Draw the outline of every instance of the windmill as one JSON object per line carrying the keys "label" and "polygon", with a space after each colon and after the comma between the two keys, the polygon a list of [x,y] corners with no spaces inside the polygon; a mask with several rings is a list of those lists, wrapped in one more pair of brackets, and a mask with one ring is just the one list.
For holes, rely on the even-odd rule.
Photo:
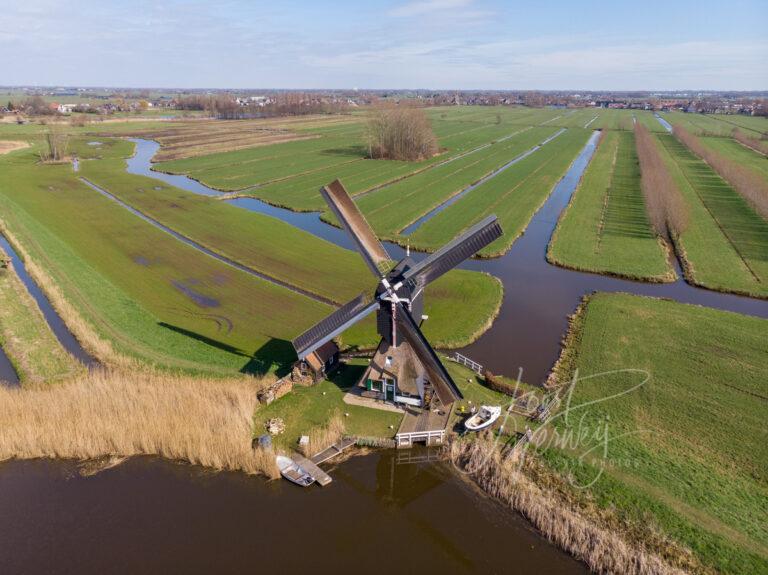
{"label": "windmill", "polygon": [[295,339],[293,345],[301,361],[351,326],[373,313],[377,312],[377,328],[381,341],[363,379],[370,392],[377,393],[386,401],[424,408],[436,396],[441,404],[447,406],[463,396],[420,329],[423,306],[423,293],[426,286],[502,235],[496,216],[488,216],[434,253],[417,262],[407,256],[395,264],[341,183],[337,180],[321,189],[324,199],[354,242],[370,270],[380,280],[373,295],[362,294],[335,311]]}

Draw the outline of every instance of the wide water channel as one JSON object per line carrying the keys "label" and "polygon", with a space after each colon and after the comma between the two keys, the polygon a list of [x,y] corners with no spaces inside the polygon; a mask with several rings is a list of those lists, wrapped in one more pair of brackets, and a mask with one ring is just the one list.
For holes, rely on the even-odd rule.
{"label": "wide water channel", "polygon": [[[0,464],[0,573],[188,573],[293,572],[310,568],[314,572],[532,573],[583,573],[584,567],[536,534],[523,518],[482,495],[447,463],[431,460],[426,450],[407,452],[380,452],[341,463],[329,471],[335,480],[328,488],[301,489],[285,482],[267,482],[238,473],[212,473],[190,465],[179,465],[155,458],[138,458],[92,476],[82,476],[76,464],[64,461],[11,461]],[[700,290],[680,281],[669,284],[645,284],[561,269],[546,263],[544,255],[551,233],[591,157],[597,139],[592,138],[510,251],[500,259],[467,261],[463,268],[489,272],[504,281],[505,291],[501,312],[493,327],[463,352],[497,372],[513,375],[522,367],[525,381],[542,382],[557,355],[568,317],[584,294],[599,290],[647,294],[764,317],[768,317],[768,302]],[[295,213],[249,198],[230,201],[237,206],[276,217],[348,249],[354,248],[343,231],[323,223],[317,213]],[[138,148],[128,167],[129,172],[150,176],[195,193],[217,196],[221,193],[188,178],[152,172],[150,160],[159,147],[154,141],[134,140]],[[404,253],[398,245],[385,245],[395,259]]]}
{"label": "wide water channel", "polygon": [[583,566],[542,539],[523,519],[478,492],[446,463],[401,461],[427,453],[417,450],[410,452],[380,452],[346,461],[330,471],[335,481],[326,488],[302,489],[284,481],[269,482],[239,473],[217,473],[152,458],[137,458],[92,476],[82,477],[75,463],[63,461],[17,461],[0,464],[0,572],[10,574],[144,574],[297,573],[308,570],[314,573],[528,573],[569,574],[586,572]]}

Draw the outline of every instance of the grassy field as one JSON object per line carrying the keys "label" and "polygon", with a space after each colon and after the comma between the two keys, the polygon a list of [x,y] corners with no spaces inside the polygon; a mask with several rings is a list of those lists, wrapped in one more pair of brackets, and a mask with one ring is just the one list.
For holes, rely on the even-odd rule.
{"label": "grassy field", "polygon": [[679,112],[665,113],[665,117],[672,125],[679,124],[698,135],[711,136],[730,136],[734,128],[740,128],[751,137],[759,138],[768,135],[768,118],[739,115],[705,114],[691,114]]}
{"label": "grassy field", "polygon": [[688,274],[693,282],[712,289],[735,292],[760,297],[768,297],[768,223],[755,212],[738,193],[734,190],[703,161],[694,155],[671,135],[659,135],[659,139],[663,153],[690,210],[688,229],[680,236],[680,243],[688,264]]}
{"label": "grassy field", "polygon": [[[460,232],[489,214],[497,214],[504,232],[503,236],[479,252],[484,256],[500,255],[507,251],[514,241],[524,230],[534,213],[544,202],[553,188],[583,147],[591,134],[590,130],[570,129],[537,151],[476,188],[456,202],[425,222],[410,237],[411,245],[427,249],[435,249],[446,243]],[[371,217],[375,228],[376,218]]]}
{"label": "grassy field", "polygon": [[[83,367],[64,350],[49,327],[37,305],[16,274],[13,268],[10,264],[7,269],[0,268],[0,343],[14,366],[23,385],[50,382],[84,371]],[[0,247],[0,259],[7,256]]]}
{"label": "grassy field", "polygon": [[515,157],[532,148],[557,131],[555,128],[522,128],[516,135],[501,143],[414,176],[358,199],[357,204],[380,237],[394,239],[401,230],[421,216]]}
{"label": "grassy field", "polygon": [[654,281],[672,281],[674,274],[667,261],[665,248],[651,228],[645,209],[640,182],[640,170],[632,132],[611,131],[605,133],[569,205],[562,215],[548,248],[548,260],[564,267]]}
{"label": "grassy field", "polygon": [[[577,370],[580,378],[573,391],[568,424],[563,416],[554,421],[561,433],[583,434],[580,446],[566,451],[550,448],[544,453],[552,465],[571,474],[586,487],[585,496],[602,508],[618,510],[639,533],[664,534],[690,548],[698,561],[725,573],[755,573],[768,571],[768,440],[764,423],[768,415],[768,388],[764,373],[768,372],[768,357],[765,353],[766,320],[700,307],[624,294],[599,294],[592,297],[572,329],[578,330],[566,350],[559,377],[566,382]],[[615,371],[628,368],[647,370],[651,379],[640,387],[644,374]],[[608,435],[607,456],[602,460],[602,446],[587,454]]]}
{"label": "grassy field", "polygon": [[731,138],[719,137],[704,137],[700,140],[707,146],[726,157],[739,164],[748,167],[768,181],[768,158],[765,156],[743,145],[737,141]]}
{"label": "grassy field", "polygon": [[[72,302],[105,339],[110,340],[121,353],[164,366],[221,373],[239,370],[260,373],[286,366],[294,357],[289,341],[333,308],[232,268],[172,238],[82,183],[68,165],[36,165],[34,148],[4,157],[0,198],[3,205],[3,218],[32,257],[50,271]],[[362,290],[369,286],[369,276],[355,255],[272,219],[209,200],[185,193],[174,201],[185,209],[170,208],[153,185],[154,200],[144,200],[161,217],[219,251],[235,257],[251,257],[266,267],[296,266],[295,276],[302,276],[301,266],[315,264],[310,260],[295,261],[294,243],[313,253],[315,249],[332,263],[345,262],[361,272],[344,288],[333,265],[315,279],[332,294],[334,285],[355,294],[354,280]],[[500,304],[501,288],[498,281],[486,275],[462,271],[449,274],[430,287],[426,303],[433,317],[425,331],[439,344],[463,343],[485,328]],[[121,173],[122,160],[103,159],[83,161],[110,186],[127,197],[142,196],[136,189],[159,182]],[[377,341],[371,321],[344,335],[347,344],[357,347],[372,347]],[[292,238],[287,251],[271,250],[262,228]],[[260,254],[247,243],[237,247],[233,234],[220,230],[233,230],[262,243]],[[209,236],[211,217],[215,220],[221,236]],[[175,220],[165,213],[186,212]],[[467,310],[457,321],[455,309]],[[460,304],[469,298],[474,304],[468,308]],[[118,155],[119,146],[107,154]]]}

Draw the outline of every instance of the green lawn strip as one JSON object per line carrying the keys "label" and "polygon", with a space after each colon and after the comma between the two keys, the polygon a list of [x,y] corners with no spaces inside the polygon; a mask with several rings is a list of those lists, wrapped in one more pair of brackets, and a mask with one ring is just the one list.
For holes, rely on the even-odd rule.
{"label": "green lawn strip", "polygon": [[679,240],[689,265],[688,273],[694,283],[713,289],[741,293],[758,297],[768,297],[768,261],[764,258],[768,250],[768,223],[755,213],[742,197],[725,182],[702,160],[695,156],[671,135],[659,135],[660,151],[665,157],[672,174],[685,199],[690,211],[688,227]]}
{"label": "green lawn strip", "polygon": [[537,144],[558,130],[545,127],[522,130],[513,137],[495,145],[407,179],[365,196],[357,200],[358,206],[379,235],[385,238],[395,238],[398,232],[427,212]]}
{"label": "green lawn strip", "polygon": [[700,139],[704,144],[725,157],[741,165],[748,167],[761,176],[764,180],[768,181],[768,157],[753,150],[730,138],[704,137]]}
{"label": "green lawn strip", "polygon": [[637,122],[643,125],[651,132],[666,133],[666,129],[661,124],[654,115],[654,113],[650,111],[637,110],[631,112],[635,117]]}
{"label": "green lawn strip", "polygon": [[346,364],[342,364],[329,380],[325,380],[311,387],[295,386],[292,392],[278,399],[269,405],[256,410],[254,417],[254,432],[256,436],[266,433],[265,426],[266,421],[275,417],[281,417],[285,423],[285,432],[273,438],[277,446],[286,449],[297,448],[299,436],[308,434],[312,429],[326,424],[335,412],[350,414],[344,417],[345,433],[353,435],[388,438],[394,437],[403,414],[343,403],[343,397],[349,388],[357,383],[362,376],[368,361],[364,359],[358,359]]}
{"label": "green lawn strip", "polygon": [[80,173],[86,178],[150,217],[216,252],[265,274],[342,304],[363,291],[373,291],[374,281],[358,254],[339,247],[275,218],[243,209],[224,202],[170,186],[156,179],[126,173],[124,160],[84,161]]}
{"label": "green lawn strip", "polygon": [[633,132],[611,131],[604,136],[568,206],[561,217],[548,248],[547,258],[550,262],[569,268],[597,272],[643,280],[674,281],[674,273],[667,262],[665,249],[651,229],[645,209],[640,182],[640,174]]}
{"label": "green lawn strip", "polygon": [[503,236],[482,250],[481,256],[490,257],[503,254],[523,231],[534,214],[546,200],[553,188],[587,141],[591,131],[579,129],[570,129],[537,151],[473,190],[458,201],[422,224],[410,237],[411,245],[423,249],[433,250],[446,243],[466,228],[490,214],[496,214],[504,232]]}
{"label": "green lawn strip", "polygon": [[[15,272],[11,265],[6,269],[0,268],[0,343],[16,370],[22,383],[51,382],[84,370],[83,366],[64,350],[46,322],[39,308]],[[0,247],[0,259],[7,256]]]}
{"label": "green lawn strip", "polygon": [[[118,337],[127,348],[136,340],[138,352],[161,363],[174,363],[206,369],[210,366],[259,371],[286,364],[294,358],[289,340],[329,312],[332,308],[234,269],[178,241],[92,190],[77,179],[69,166],[37,166],[31,153],[26,157],[14,156],[12,161],[5,161],[0,172],[0,191],[10,203],[22,227],[19,232],[26,247],[39,257],[45,253],[44,262],[60,282],[63,275],[80,291],[79,307],[90,310],[85,316],[98,316]],[[62,258],[53,258],[56,251]]]}
{"label": "green lawn strip", "polygon": [[[602,506],[616,508],[637,518],[647,514],[668,534],[692,549],[703,562],[725,571],[746,572],[734,567],[742,560],[767,568],[768,518],[765,503],[768,493],[768,440],[764,423],[768,414],[768,356],[765,352],[766,320],[708,308],[625,294],[598,294],[592,297],[573,327],[579,331],[565,350],[569,368],[560,381],[568,381],[578,369],[579,379],[573,391],[568,420],[561,414],[553,421],[560,433],[584,434],[576,454],[569,451],[568,456],[580,455],[601,443],[607,424],[609,437],[607,461],[599,463],[602,446],[588,455],[586,461],[605,466],[605,475],[617,481],[607,485],[598,483],[593,494]],[[643,373],[621,371],[629,368],[648,371],[651,379],[642,385]],[[628,502],[637,497],[652,504],[637,507]],[[734,557],[734,546],[746,554]]]}

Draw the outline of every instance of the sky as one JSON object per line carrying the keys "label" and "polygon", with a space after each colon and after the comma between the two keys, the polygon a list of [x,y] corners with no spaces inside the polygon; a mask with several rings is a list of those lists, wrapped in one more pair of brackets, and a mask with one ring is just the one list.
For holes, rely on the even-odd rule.
{"label": "sky", "polygon": [[578,0],[405,0],[390,2],[367,0],[324,2],[320,0],[227,1],[214,3],[203,1],[19,0],[5,3],[0,13],[0,85],[202,88],[363,88],[547,90],[768,90],[768,0],[686,0],[639,2]]}

